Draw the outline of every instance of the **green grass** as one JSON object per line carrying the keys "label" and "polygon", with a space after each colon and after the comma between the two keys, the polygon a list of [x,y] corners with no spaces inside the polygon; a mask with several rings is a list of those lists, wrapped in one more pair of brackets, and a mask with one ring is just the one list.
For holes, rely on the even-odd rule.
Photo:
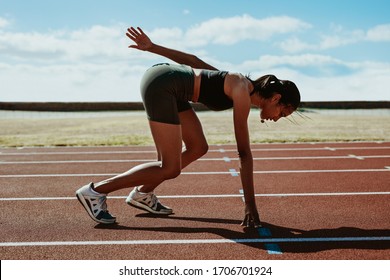
{"label": "green grass", "polygon": [[[9,117],[0,119],[0,147],[47,146],[115,146],[138,145],[154,145],[144,112],[128,112],[111,114],[103,112],[93,114],[65,113],[54,118],[51,114],[36,115],[27,113],[21,117]],[[294,122],[283,119],[275,123],[262,124],[259,120],[259,111],[253,110],[249,118],[249,124],[252,143],[281,142],[308,142],[331,141],[390,141],[390,115],[387,110],[382,114],[359,112],[355,114],[343,114],[338,111],[307,111],[304,119],[296,114],[290,119]],[[202,123],[205,134],[210,144],[229,144],[235,142],[231,111],[225,112],[199,112],[198,115]]]}

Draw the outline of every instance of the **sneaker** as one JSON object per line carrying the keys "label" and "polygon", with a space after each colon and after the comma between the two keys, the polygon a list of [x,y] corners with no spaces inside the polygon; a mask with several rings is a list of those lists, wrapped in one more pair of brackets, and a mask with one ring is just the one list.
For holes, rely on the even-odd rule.
{"label": "sneaker", "polygon": [[156,196],[153,192],[145,193],[143,193],[139,192],[137,187],[135,187],[130,193],[126,200],[127,204],[136,208],[147,211],[154,214],[167,215],[172,214],[172,209],[160,203],[160,202]]}
{"label": "sneaker", "polygon": [[115,223],[116,217],[113,216],[107,211],[106,196],[105,194],[99,194],[93,190],[93,183],[88,184],[82,187],[76,191],[76,196],[91,218],[98,223],[109,224]]}

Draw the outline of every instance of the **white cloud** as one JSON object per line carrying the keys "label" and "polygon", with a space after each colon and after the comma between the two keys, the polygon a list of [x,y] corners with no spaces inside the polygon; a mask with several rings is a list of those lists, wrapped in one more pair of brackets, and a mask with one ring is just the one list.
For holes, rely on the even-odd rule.
{"label": "white cloud", "polygon": [[[135,52],[129,52],[127,46],[132,43],[124,35],[126,27],[118,24],[111,26],[104,26],[96,25],[88,28],[71,31],[67,30],[55,30],[44,33],[32,32],[13,32],[0,30],[0,44],[1,56],[21,62],[26,61],[30,63],[73,63],[94,62],[107,63],[132,58],[136,59]],[[178,28],[157,28],[147,33],[156,42],[181,49],[192,49],[196,47],[203,47],[209,44],[217,44],[230,45],[246,40],[265,40],[277,34],[284,34],[296,32],[310,27],[310,25],[298,19],[286,16],[257,19],[247,15],[228,18],[216,18],[204,22],[185,30]],[[9,22],[0,18],[0,25],[5,26]],[[137,56],[143,55],[137,52]]]}
{"label": "white cloud", "polygon": [[388,65],[384,67],[363,69],[353,75],[329,77],[313,77],[302,75],[297,75],[296,80],[301,92],[303,100],[308,101],[388,101],[390,100],[388,91],[384,90],[383,85],[387,83],[390,72],[390,67]]}
{"label": "white cloud", "polygon": [[[149,64],[139,65],[131,65],[124,63],[103,64],[99,65],[86,63],[81,65],[57,65],[45,66],[0,64],[0,83],[2,87],[2,101],[116,101],[120,102],[133,101],[140,101],[139,84],[142,76]],[[228,69],[235,69],[242,73],[250,73],[253,78],[266,74],[272,73],[283,79],[293,80],[299,87],[304,101],[364,100],[389,100],[389,93],[382,86],[388,82],[390,74],[390,64],[375,62],[358,62],[348,63],[330,56],[310,55],[299,55],[297,56],[264,56],[254,61],[247,61],[239,65],[229,65]],[[323,68],[330,67],[341,65],[354,71],[343,75],[319,75],[315,76],[304,73],[301,69],[305,67]]]}
{"label": "white cloud", "polygon": [[[1,56],[20,61],[26,61],[44,63],[69,63],[96,62],[107,63],[122,60],[146,55],[139,53],[129,52],[127,46],[132,43],[124,35],[126,27],[118,24],[113,26],[104,26],[96,25],[89,28],[71,31],[67,30],[56,30],[45,33],[31,32],[10,32],[0,31],[0,44]],[[215,18],[204,22],[185,30],[178,28],[157,28],[147,33],[156,42],[183,50],[204,47],[210,44],[218,44],[229,45],[238,43],[245,40],[257,40],[264,41],[275,35],[295,33],[311,27],[310,25],[298,19],[286,16],[257,19],[247,15],[226,18]],[[198,52],[205,53],[203,49]]]}
{"label": "white cloud", "polygon": [[290,67],[294,68],[311,67],[319,68],[331,65],[339,65],[351,68],[355,68],[356,67],[354,63],[346,63],[339,59],[334,58],[330,56],[314,54],[303,54],[301,55],[284,55],[280,56],[268,55],[261,56],[258,60],[247,61],[242,64],[242,67],[247,68],[247,70],[252,71],[260,68],[263,69],[268,69],[278,67]]}
{"label": "white cloud", "polygon": [[45,66],[23,65],[14,65],[0,64],[1,101],[7,101],[73,101],[140,101],[139,84],[142,75],[147,67],[135,66],[134,67],[124,64],[119,64],[105,65],[88,64],[78,65],[57,65]]}
{"label": "white cloud", "polygon": [[352,34],[344,35],[337,35],[339,34],[331,35],[323,35],[319,41],[319,42],[315,44],[311,43],[311,44],[304,41],[296,37],[290,37],[278,44],[281,49],[289,53],[295,53],[307,51],[318,51],[332,49],[342,46],[353,44],[364,40],[365,35],[362,31],[357,31]]}
{"label": "white cloud", "polygon": [[289,53],[295,53],[304,51],[308,50],[312,50],[316,48],[316,46],[305,42],[296,37],[291,37],[279,43],[279,47],[283,50]]}
{"label": "white cloud", "polygon": [[354,30],[356,31],[348,32],[344,34],[329,35],[323,36],[319,46],[317,47],[321,50],[323,50],[335,48],[342,46],[353,44],[364,40],[365,36],[364,31],[360,30]]}
{"label": "white cloud", "polygon": [[2,51],[1,56],[7,56],[8,59],[14,59],[18,61],[28,61],[31,63],[37,62],[54,63],[56,64],[74,62],[80,63],[84,60],[88,61],[93,60],[97,62],[104,61],[121,60],[128,54],[127,45],[124,33],[124,28],[117,26],[108,27],[98,26],[92,26],[91,28],[82,30],[70,31],[61,30],[51,31],[47,33],[30,32],[22,33],[16,33],[0,31],[0,48]]}
{"label": "white cloud", "polygon": [[367,30],[346,30],[341,26],[337,25],[332,25],[331,27],[332,34],[321,35],[318,44],[310,44],[296,37],[290,37],[278,44],[281,49],[287,52],[292,53],[301,52],[311,50],[311,51],[318,50],[325,50],[337,48],[343,46],[350,45],[362,42],[390,42],[390,24],[384,24],[375,26]]}
{"label": "white cloud", "polygon": [[[251,61],[247,61],[236,67],[240,73],[250,73],[252,78],[256,78],[263,75],[271,73],[282,79],[288,79],[294,81],[299,88],[304,101],[347,101],[366,100],[370,101],[385,100],[390,100],[389,91],[382,86],[388,83],[388,77],[390,77],[390,63],[382,62],[358,61],[348,62],[329,56],[313,54],[304,54],[306,55],[276,56],[265,55],[256,60]],[[307,73],[306,68],[315,69],[319,74]],[[343,73],[338,72],[340,67]]]}
{"label": "white cloud", "polygon": [[[300,85],[303,100],[389,100],[388,93],[383,88],[390,76],[390,63],[370,61],[362,62],[358,61],[348,62],[331,56],[315,54],[316,50],[331,48],[360,41],[389,41],[390,25],[378,25],[366,31],[346,31],[341,27],[333,28],[335,34],[324,36],[318,44],[306,43],[298,38],[299,33],[310,28],[311,25],[293,17],[271,17],[263,19],[257,19],[247,15],[228,18],[214,18],[187,29],[177,28],[159,28],[146,32],[157,43],[182,50],[195,49],[197,54],[214,65],[223,65],[225,69],[258,75],[273,73],[282,78],[294,80]],[[161,57],[127,48],[132,43],[125,35],[126,26],[119,24],[111,26],[94,25],[89,28],[74,30],[56,30],[45,33],[31,32],[12,32],[2,28],[10,24],[7,20],[0,18],[0,71],[1,99],[9,101],[140,101],[139,84],[143,72],[154,62],[161,61]],[[249,40],[262,41],[269,40],[278,35],[286,35],[290,37],[279,45],[289,53],[311,51],[297,55],[265,55],[258,58],[234,64],[230,62],[221,62],[215,57],[209,60],[207,46],[211,44],[230,45]],[[317,75],[310,74],[308,69],[317,69]]]}
{"label": "white cloud", "polygon": [[7,19],[0,17],[0,28],[3,28],[9,25],[10,23]]}
{"label": "white cloud", "polygon": [[390,40],[390,24],[385,24],[383,25],[378,25],[373,28],[368,30],[366,35],[366,39],[370,41],[376,41],[389,42]]}
{"label": "white cloud", "polygon": [[184,46],[185,44],[183,37],[184,39],[184,34],[183,30],[177,27],[173,27],[175,28],[157,28],[151,31],[145,31],[148,35],[154,42],[163,44],[167,46]]}
{"label": "white cloud", "polygon": [[258,40],[263,41],[268,39],[274,35],[298,32],[305,29],[310,28],[311,25],[298,19],[286,16],[272,17],[261,19],[257,19],[247,15],[243,15],[227,18],[216,18],[206,21],[191,28],[185,34],[187,41],[196,46],[203,46],[210,43],[216,44],[229,45],[245,40]]}

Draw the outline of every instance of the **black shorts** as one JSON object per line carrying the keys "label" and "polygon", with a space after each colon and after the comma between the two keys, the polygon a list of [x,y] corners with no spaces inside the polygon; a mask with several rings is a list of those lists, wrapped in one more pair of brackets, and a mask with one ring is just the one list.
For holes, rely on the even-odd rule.
{"label": "black shorts", "polygon": [[189,102],[192,98],[194,85],[194,74],[191,67],[184,65],[157,64],[147,70],[142,79],[140,88],[144,106],[149,120],[159,122],[171,124],[180,124],[179,113],[188,110],[192,108]]}

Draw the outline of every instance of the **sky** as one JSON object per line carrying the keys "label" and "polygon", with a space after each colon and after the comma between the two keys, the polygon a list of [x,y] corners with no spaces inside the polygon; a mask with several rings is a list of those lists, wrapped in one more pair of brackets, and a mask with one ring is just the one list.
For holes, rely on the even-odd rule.
{"label": "sky", "polygon": [[390,101],[390,0],[332,0],[324,1],[302,0],[269,1],[257,0],[216,1],[204,0],[150,0],[146,1],[120,0],[69,0],[65,1],[43,0],[0,0],[0,101],[15,102],[106,102],[129,102],[140,101],[139,84],[145,70],[156,63],[171,61],[163,57],[127,47],[132,43],[125,35],[128,26],[140,26],[156,44],[193,54],[219,69],[248,74],[253,78],[268,74],[275,74],[278,78],[293,80],[300,90],[303,101]]}

